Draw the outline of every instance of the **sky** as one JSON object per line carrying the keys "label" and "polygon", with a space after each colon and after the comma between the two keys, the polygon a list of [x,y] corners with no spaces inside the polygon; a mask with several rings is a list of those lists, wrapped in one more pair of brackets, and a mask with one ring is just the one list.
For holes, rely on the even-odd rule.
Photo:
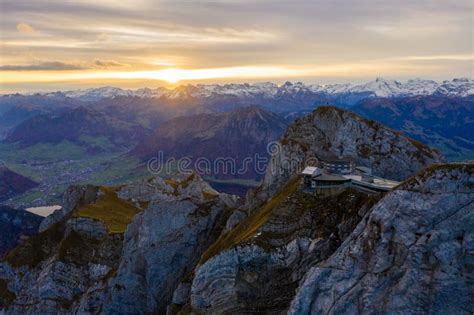
{"label": "sky", "polygon": [[300,81],[311,83],[362,82],[379,77],[398,79],[423,78],[439,80],[474,76],[474,0],[433,0],[429,1],[409,0],[388,1],[368,0],[284,0],[119,0],[0,0],[0,92],[15,92],[69,89],[108,85],[130,88],[169,86],[186,83],[213,83],[271,81],[275,82]]}

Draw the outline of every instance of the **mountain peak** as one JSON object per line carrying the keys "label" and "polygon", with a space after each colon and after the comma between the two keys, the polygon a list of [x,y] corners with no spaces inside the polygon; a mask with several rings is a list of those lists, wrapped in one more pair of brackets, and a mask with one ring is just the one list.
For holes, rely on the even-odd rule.
{"label": "mountain peak", "polygon": [[[253,157],[257,154],[265,157],[268,143],[277,139],[283,132],[286,126],[286,121],[277,114],[267,111],[257,106],[247,106],[225,113],[205,114],[177,117],[160,125],[151,136],[132,150],[129,154],[145,159],[155,156],[159,152],[163,152],[164,156],[178,158],[185,156],[195,159],[204,157],[210,161],[220,158],[233,157],[236,166],[240,166],[244,158]],[[211,170],[213,175],[222,178],[255,178],[260,175],[253,169],[248,169],[245,174],[241,174]]]}
{"label": "mountain peak", "polygon": [[472,81],[471,79],[467,78],[463,77],[465,78],[455,78],[451,81],[453,82],[468,83]]}
{"label": "mountain peak", "polygon": [[285,162],[288,156],[300,163],[309,160],[339,156],[352,159],[359,165],[371,168],[374,175],[395,180],[404,180],[426,166],[443,159],[440,153],[398,132],[385,127],[379,123],[363,118],[352,112],[332,106],[323,106],[318,108],[311,113],[297,120],[288,127],[279,141],[281,145],[280,152],[270,160],[261,191],[264,199],[281,188],[282,184],[298,171],[302,164]]}

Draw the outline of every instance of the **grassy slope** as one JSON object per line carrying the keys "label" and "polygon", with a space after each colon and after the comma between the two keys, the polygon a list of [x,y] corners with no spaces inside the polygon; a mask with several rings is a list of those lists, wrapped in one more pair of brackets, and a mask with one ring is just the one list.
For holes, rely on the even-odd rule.
{"label": "grassy slope", "polygon": [[141,210],[129,202],[121,199],[117,197],[115,188],[101,187],[100,190],[102,194],[95,203],[88,204],[80,207],[73,212],[73,217],[82,217],[95,219],[105,223],[108,229],[109,233],[124,233],[128,225],[136,214],[141,211]]}
{"label": "grassy slope", "polygon": [[[17,267],[26,265],[32,267],[52,256],[58,253],[60,261],[66,256],[71,256],[71,252],[75,255],[73,261],[76,262],[79,260],[87,258],[84,252],[87,252],[85,248],[96,247],[101,245],[82,238],[75,232],[65,235],[66,228],[65,221],[62,220],[44,231],[32,236],[26,241],[7,253],[5,260],[13,266]],[[72,217],[82,217],[94,219],[104,222],[110,234],[119,234],[124,233],[128,225],[136,214],[142,210],[128,202],[117,197],[116,192],[117,188],[111,187],[100,187],[101,194],[96,202],[79,207],[72,212]],[[93,256],[97,248],[89,254]],[[120,238],[116,238],[117,242],[121,243]]]}
{"label": "grassy slope", "polygon": [[273,209],[285,201],[286,198],[297,190],[299,186],[301,177],[300,176],[296,176],[291,180],[271,199],[261,208],[246,219],[229,232],[220,236],[217,241],[206,250],[202,256],[199,264],[202,264],[223,250],[233,247],[255,235],[257,231],[269,218],[272,213]]}

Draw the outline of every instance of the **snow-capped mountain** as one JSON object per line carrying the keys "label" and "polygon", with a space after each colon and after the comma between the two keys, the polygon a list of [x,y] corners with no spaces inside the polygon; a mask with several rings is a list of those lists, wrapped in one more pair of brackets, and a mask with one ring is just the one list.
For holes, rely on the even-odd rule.
{"label": "snow-capped mountain", "polygon": [[[149,88],[143,88],[135,90],[131,90],[114,87],[101,87],[99,88],[94,88],[78,90],[74,90],[61,92],[64,96],[73,98],[77,98],[81,99],[85,101],[94,101],[106,98],[112,98],[122,96],[133,96],[147,98],[158,97],[165,93],[169,92],[169,90],[162,88],[151,89]],[[54,95],[56,93],[50,93]]]}
{"label": "snow-capped mountain", "polygon": [[287,82],[279,86],[271,82],[235,84],[211,84],[207,85],[201,84],[194,85],[190,84],[182,85],[172,89],[162,87],[154,88],[143,88],[135,90],[131,90],[114,87],[105,87],[58,92],[45,93],[41,95],[54,97],[61,96],[79,99],[85,101],[96,101],[101,99],[128,96],[144,98],[156,98],[165,97],[169,99],[188,98],[208,98],[214,96],[259,97],[269,99],[292,95],[318,94],[332,96],[353,94],[357,95],[364,94],[365,96],[386,97],[414,96],[419,95],[433,95],[458,96],[463,97],[474,94],[474,80],[467,78],[457,78],[450,81],[437,82],[432,80],[413,79],[403,83],[395,80],[389,80],[381,78],[364,84],[355,85],[350,83],[340,84],[316,85],[309,85],[299,82],[295,83]]}
{"label": "snow-capped mountain", "polygon": [[375,81],[368,82],[368,83],[351,87],[348,92],[354,93],[371,92],[379,97],[387,97],[404,94],[404,88],[403,84],[395,80],[386,80],[378,77]]}
{"label": "snow-capped mountain", "polygon": [[474,94],[474,80],[466,78],[458,78],[451,81],[445,81],[436,88],[435,94],[438,94],[452,96],[465,96]]}
{"label": "snow-capped mountain", "polygon": [[466,78],[458,78],[451,81],[445,81],[438,83],[432,80],[412,79],[404,83],[394,80],[387,80],[380,77],[375,80],[361,85],[354,85],[349,83],[345,84],[324,85],[320,86],[313,86],[313,90],[329,94],[368,93],[378,97],[396,97],[405,96],[428,95],[436,94],[450,96],[459,96],[463,97],[474,94],[474,80]]}

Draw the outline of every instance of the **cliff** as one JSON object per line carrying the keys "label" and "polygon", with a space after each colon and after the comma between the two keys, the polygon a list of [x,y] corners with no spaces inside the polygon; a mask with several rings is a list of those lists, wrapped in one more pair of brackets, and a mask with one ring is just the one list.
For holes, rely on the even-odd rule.
{"label": "cliff", "polygon": [[471,314],[474,310],[474,272],[472,263],[474,244],[474,188],[474,165],[470,164],[435,165],[415,176],[387,195],[371,209],[343,244],[331,257],[308,272],[293,301],[289,313],[294,314],[342,314],[365,313],[413,313],[436,314]]}
{"label": "cliff", "polygon": [[0,280],[1,290],[0,306],[9,314],[72,313],[115,313],[119,312],[138,313],[163,312],[170,303],[174,289],[197,262],[202,252],[219,234],[229,214],[229,209],[234,207],[237,201],[235,197],[217,193],[197,175],[192,174],[165,181],[159,178],[128,186],[112,187],[76,186],[69,189],[64,198],[64,206],[48,224],[42,226],[42,231],[9,253],[5,260],[0,263]]}

